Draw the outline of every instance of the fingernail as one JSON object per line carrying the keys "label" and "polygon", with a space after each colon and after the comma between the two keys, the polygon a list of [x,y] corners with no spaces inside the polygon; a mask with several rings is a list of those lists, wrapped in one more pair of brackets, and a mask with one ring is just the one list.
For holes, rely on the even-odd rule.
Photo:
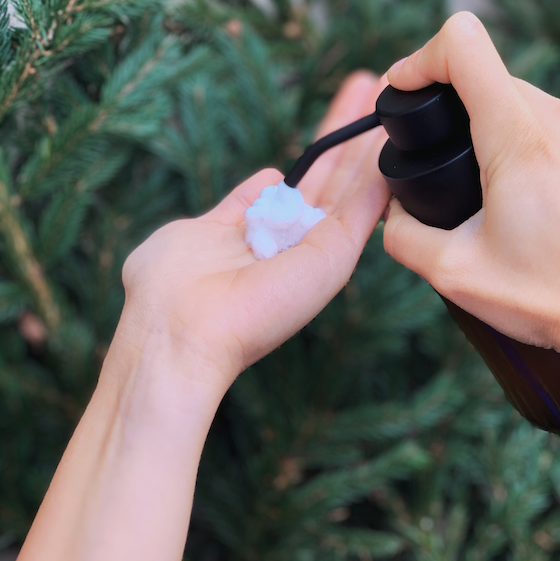
{"label": "fingernail", "polygon": [[388,72],[394,72],[398,70],[404,63],[407,59],[409,57],[405,57],[400,60],[396,62],[389,68]]}

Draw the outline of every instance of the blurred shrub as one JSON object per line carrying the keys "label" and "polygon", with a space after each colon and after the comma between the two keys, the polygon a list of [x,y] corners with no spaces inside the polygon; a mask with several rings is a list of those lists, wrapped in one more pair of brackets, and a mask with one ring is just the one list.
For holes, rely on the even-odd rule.
{"label": "blurred shrub", "polygon": [[[434,35],[448,16],[444,0],[179,0],[164,2],[137,0],[0,0],[0,548],[22,542],[67,442],[91,394],[124,300],[119,276],[125,256],[158,226],[174,218],[204,213],[241,180],[266,165],[286,170],[313,136],[313,129],[343,78],[353,69],[365,67],[381,73],[393,62],[413,51]],[[505,401],[499,387],[471,351],[431,288],[383,254],[380,229],[376,230],[350,283],[310,326],[241,376],[221,406],[204,454],[186,557],[199,560],[462,559],[549,559],[557,552],[560,475],[556,439],[529,427]],[[492,13],[491,31],[514,72],[558,94],[559,15],[556,0],[498,0]]]}

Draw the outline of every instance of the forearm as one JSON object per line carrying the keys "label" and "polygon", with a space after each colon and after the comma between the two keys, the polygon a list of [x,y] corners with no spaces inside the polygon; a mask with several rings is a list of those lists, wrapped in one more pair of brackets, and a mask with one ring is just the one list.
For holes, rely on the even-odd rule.
{"label": "forearm", "polygon": [[203,445],[223,391],[204,382],[205,370],[211,367],[177,348],[177,344],[161,334],[144,335],[125,320],[120,325],[104,365],[95,393],[68,446],[22,550],[20,561],[136,560],[181,560],[187,532],[198,465]]}

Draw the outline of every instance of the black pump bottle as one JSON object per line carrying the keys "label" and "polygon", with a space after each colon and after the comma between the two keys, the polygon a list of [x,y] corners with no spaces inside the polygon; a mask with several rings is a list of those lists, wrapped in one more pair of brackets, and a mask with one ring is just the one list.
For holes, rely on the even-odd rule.
{"label": "black pump bottle", "polygon": [[482,197],[479,168],[475,157],[470,135],[468,114],[454,89],[449,85],[435,84],[422,90],[410,92],[399,91],[390,86],[383,91],[377,102],[377,115],[390,137],[380,155],[379,166],[390,188],[405,210],[425,224],[446,229],[453,229],[482,208]]}
{"label": "black pump bottle", "polygon": [[[295,187],[317,157],[329,148],[380,124],[386,128],[389,138],[380,155],[379,167],[394,195],[411,215],[427,225],[445,229],[453,229],[476,213],[482,206],[482,194],[479,168],[471,141],[468,115],[459,97],[452,86],[437,83],[420,90],[405,93],[389,86],[378,97],[376,112],[319,140],[305,152],[285,179],[287,185]],[[560,354],[553,350],[540,348],[518,342],[502,334],[446,299],[442,297],[451,314],[479,353],[503,388],[508,399],[531,423],[545,430],[560,434]]]}

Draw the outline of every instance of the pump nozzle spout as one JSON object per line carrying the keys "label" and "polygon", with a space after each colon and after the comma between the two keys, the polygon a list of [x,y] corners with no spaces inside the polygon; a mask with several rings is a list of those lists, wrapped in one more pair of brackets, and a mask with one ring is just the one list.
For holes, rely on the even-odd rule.
{"label": "pump nozzle spout", "polygon": [[285,184],[290,187],[295,188],[312,165],[324,152],[331,148],[380,125],[381,124],[376,112],[373,113],[329,134],[312,144],[296,162],[291,170],[286,176],[284,180]]}

